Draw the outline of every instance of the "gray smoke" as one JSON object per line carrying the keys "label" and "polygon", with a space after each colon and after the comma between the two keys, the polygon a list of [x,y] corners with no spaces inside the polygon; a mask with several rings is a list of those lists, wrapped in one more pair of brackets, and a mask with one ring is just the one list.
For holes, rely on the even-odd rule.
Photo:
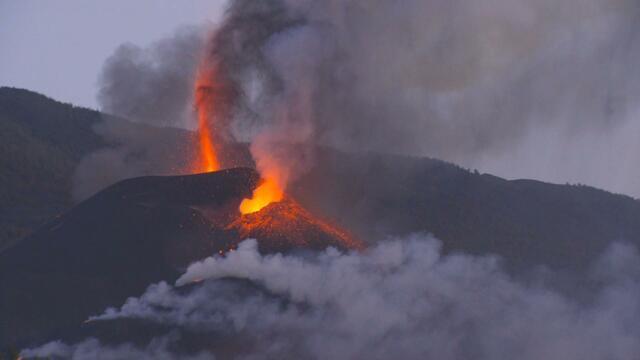
{"label": "gray smoke", "polygon": [[[633,69],[640,60],[640,11],[635,0],[485,0],[481,1],[415,0],[400,1],[378,0],[269,1],[231,0],[222,22],[204,46],[202,30],[185,30],[146,49],[124,44],[106,63],[100,82],[99,103],[108,112],[149,124],[193,128],[193,75],[200,60],[216,68],[214,84],[221,84],[234,98],[226,129],[216,129],[230,139],[251,142],[255,161],[263,172],[277,163],[286,184],[313,166],[313,144],[325,144],[352,151],[376,151],[435,157],[510,178],[534,178],[555,182],[583,183],[633,195],[639,194],[636,135],[640,129],[637,100],[640,96],[640,78]],[[144,166],[127,162],[121,153],[108,155],[116,163],[128,163],[126,175],[149,173]],[[110,160],[103,159],[80,174],[110,167]],[[153,141],[143,146],[154,148]]]}
{"label": "gray smoke", "polygon": [[99,91],[97,97],[102,111],[136,122],[159,126],[188,127],[193,124],[192,114],[193,86],[196,68],[201,58],[204,41],[204,28],[189,27],[178,29],[173,36],[159,41],[144,48],[129,43],[121,45],[106,61],[99,80]]}
{"label": "gray smoke", "polygon": [[[21,352],[21,356],[25,358],[44,358],[81,360],[88,359],[115,360],[131,359],[146,360],[171,360],[177,358],[175,354],[170,351],[170,347],[176,340],[175,336],[168,335],[152,340],[146,347],[139,347],[132,344],[110,345],[102,344],[98,339],[89,339],[71,346],[58,341],[52,342],[35,349],[28,349]],[[189,360],[212,360],[212,355],[204,352],[199,354],[191,356],[181,356],[180,359]]]}
{"label": "gray smoke", "polygon": [[581,182],[633,194],[640,192],[635,154],[638,150],[634,136],[638,130],[636,99],[640,96],[640,77],[632,70],[640,58],[640,11],[635,0],[573,0],[561,2],[547,0],[425,1],[419,0],[399,1],[377,0],[364,2],[345,0],[305,1],[264,1],[232,0],[224,22],[214,38],[210,58],[223,65],[225,73],[240,91],[234,122],[236,138],[253,140],[253,152],[259,167],[262,162],[279,162],[294,178],[307,169],[314,156],[309,149],[300,156],[300,144],[323,143],[349,150],[366,150],[431,156],[511,177],[530,177],[559,182]]}
{"label": "gray smoke", "polygon": [[93,128],[104,140],[108,146],[84,157],[77,168],[74,177],[73,195],[76,200],[81,200],[117,181],[132,177],[146,175],[180,174],[188,171],[193,150],[193,134],[184,129],[192,128],[195,123],[193,107],[193,83],[204,43],[203,28],[181,28],[172,37],[157,42],[144,49],[129,43],[120,46],[106,62],[100,78],[98,100],[102,111],[114,116],[107,116]]}
{"label": "gray smoke", "polygon": [[[174,287],[165,283],[153,285],[140,298],[131,298],[119,309],[111,309],[91,320],[98,321],[127,318],[147,320],[197,331],[208,331],[241,338],[246,345],[236,358],[267,359],[307,358],[312,359],[516,359],[632,359],[640,355],[640,256],[635,248],[620,244],[613,245],[591,269],[591,281],[602,284],[592,301],[585,303],[559,293],[540,283],[530,283],[512,278],[503,271],[498,257],[455,254],[442,256],[439,241],[427,236],[417,235],[408,238],[382,243],[362,253],[342,254],[332,249],[307,257],[259,254],[255,240],[244,241],[238,249],[225,257],[215,256],[190,266]],[[263,292],[253,293],[241,290],[247,281],[263,288]],[[180,287],[193,281],[200,282],[191,292],[181,292]],[[241,280],[233,287],[228,282],[229,278]]]}

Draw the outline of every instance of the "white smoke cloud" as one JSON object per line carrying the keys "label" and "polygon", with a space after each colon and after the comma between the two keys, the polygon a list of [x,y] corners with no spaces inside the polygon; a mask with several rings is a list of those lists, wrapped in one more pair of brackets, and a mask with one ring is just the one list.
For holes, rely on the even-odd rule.
{"label": "white smoke cloud", "polygon": [[[58,341],[49,343],[35,349],[28,349],[21,352],[21,356],[25,358],[45,358],[79,360],[91,359],[112,360],[134,359],[143,360],[172,360],[177,358],[175,353],[170,352],[170,345],[176,340],[174,336],[168,335],[154,339],[146,347],[139,347],[132,344],[124,344],[112,346],[102,344],[98,339],[89,339],[73,345],[68,345]],[[203,352],[195,355],[187,356],[180,356],[179,359],[190,360],[213,360],[216,358],[211,354]]]}
{"label": "white smoke cloud", "polygon": [[[513,278],[503,271],[497,257],[454,254],[443,256],[440,252],[440,243],[431,237],[416,235],[407,239],[384,242],[361,253],[342,254],[333,249],[307,257],[259,254],[254,240],[244,241],[237,250],[224,257],[215,256],[192,265],[178,281],[176,287],[163,283],[151,286],[142,297],[129,299],[120,309],[111,309],[92,320],[135,318],[183,327],[195,331],[212,331],[243,338],[250,346],[238,358],[388,359],[392,357],[407,359],[630,359],[640,356],[640,257],[635,248],[625,245],[613,245],[592,268],[591,279],[601,285],[589,302],[582,302],[542,285],[532,285]],[[180,291],[181,286],[197,280],[198,284],[188,292]],[[246,290],[247,281],[262,290]]]}

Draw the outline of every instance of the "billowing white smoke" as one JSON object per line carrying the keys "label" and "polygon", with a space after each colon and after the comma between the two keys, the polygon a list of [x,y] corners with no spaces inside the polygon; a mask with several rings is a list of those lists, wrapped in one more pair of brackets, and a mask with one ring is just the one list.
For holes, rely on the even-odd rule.
{"label": "billowing white smoke", "polygon": [[[83,359],[120,360],[126,359],[147,360],[169,360],[176,359],[176,355],[169,350],[170,345],[176,340],[174,336],[168,335],[152,340],[146,347],[139,347],[129,344],[125,344],[113,346],[104,345],[98,339],[88,339],[72,346],[59,342],[51,342],[37,349],[27,350],[23,351],[21,355],[26,358]],[[211,360],[211,355],[207,353],[201,353],[193,356],[181,356],[180,359],[187,360]]]}
{"label": "billowing white smoke", "polygon": [[[640,355],[640,257],[633,247],[615,244],[592,269],[592,280],[604,284],[587,305],[543,286],[528,285],[513,279],[501,270],[499,259],[457,254],[441,256],[439,242],[430,237],[417,235],[406,239],[382,243],[361,253],[341,254],[332,249],[309,257],[258,254],[255,240],[247,240],[234,252],[225,257],[216,256],[192,265],[178,281],[176,287],[204,279],[186,294],[165,283],[151,286],[142,297],[129,299],[121,309],[111,309],[92,320],[138,318],[199,331],[212,331],[246,339],[247,349],[237,358],[384,359],[394,358],[411,359],[633,359]],[[248,281],[262,291],[242,291]],[[31,354],[47,355],[46,345]],[[87,342],[68,347],[74,351],[86,346]],[[227,278],[243,280],[234,283]]]}

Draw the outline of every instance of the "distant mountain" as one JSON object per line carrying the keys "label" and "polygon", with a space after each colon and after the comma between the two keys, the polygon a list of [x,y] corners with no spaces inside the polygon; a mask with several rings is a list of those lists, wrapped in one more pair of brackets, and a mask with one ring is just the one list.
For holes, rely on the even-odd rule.
{"label": "distant mountain", "polygon": [[70,193],[72,175],[75,167],[82,156],[105,145],[102,139],[92,131],[92,127],[104,117],[99,112],[58,102],[39,94],[26,90],[0,87],[0,249],[9,242],[32,232],[34,228],[43,224],[54,216],[68,210],[72,204]]}
{"label": "distant mountain", "polygon": [[[63,213],[73,205],[72,190],[74,175],[79,163],[90,154],[97,154],[105,149],[119,147],[123,137],[144,134],[143,138],[157,137],[164,139],[164,148],[155,157],[171,159],[181,155],[175,148],[190,142],[191,132],[170,127],[160,128],[132,122],[96,111],[59,102],[37,93],[21,89],[0,87],[0,250],[29,234],[53,218]],[[110,169],[100,169],[99,174],[90,174],[96,181],[89,190],[84,190],[89,195],[123,178],[122,173],[112,179],[104,174]],[[128,149],[130,158],[138,155],[139,148]],[[84,169],[86,178],[87,172],[97,172],[95,168]]]}
{"label": "distant mountain", "polygon": [[313,212],[330,218],[369,241],[416,232],[429,232],[444,242],[444,251],[461,251],[477,254],[499,254],[514,268],[529,268],[533,265],[546,265],[558,270],[581,270],[598,257],[605,248],[614,241],[634,243],[640,246],[640,201],[627,196],[614,194],[588,186],[551,184],[532,180],[506,180],[492,175],[473,172],[445,162],[433,159],[379,154],[346,154],[334,151],[323,151],[318,154],[315,167],[301,179],[291,191],[292,195]]}

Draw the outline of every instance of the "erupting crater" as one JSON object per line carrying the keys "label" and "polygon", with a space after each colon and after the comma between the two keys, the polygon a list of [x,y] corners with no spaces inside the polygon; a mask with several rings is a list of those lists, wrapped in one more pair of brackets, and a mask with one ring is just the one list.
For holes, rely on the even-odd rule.
{"label": "erupting crater", "polygon": [[299,249],[322,250],[328,247],[333,247],[343,250],[360,250],[364,248],[364,244],[343,230],[313,215],[294,200],[285,196],[281,201],[269,203],[258,211],[240,215],[237,219],[227,225],[226,230],[237,234],[233,238],[241,240],[254,237],[257,241],[260,251],[264,253],[283,252]]}
{"label": "erupting crater", "polygon": [[[234,210],[227,206],[198,206],[212,224],[212,228],[224,229],[224,244],[215,250],[220,253],[233,249],[242,239],[255,238],[258,242],[261,252],[281,252],[304,248],[305,249],[322,250],[330,246],[343,250],[362,249],[364,245],[345,232],[314,216],[285,194],[288,173],[278,161],[260,161],[253,155],[263,180],[258,186],[252,185],[252,197],[245,196],[238,202]],[[199,67],[194,86],[194,106],[198,119],[196,150],[192,168],[192,173],[208,173],[212,176],[233,162],[228,160],[229,144],[224,140],[229,138],[229,126],[234,97],[237,94],[226,76],[223,64],[204,59]]]}

